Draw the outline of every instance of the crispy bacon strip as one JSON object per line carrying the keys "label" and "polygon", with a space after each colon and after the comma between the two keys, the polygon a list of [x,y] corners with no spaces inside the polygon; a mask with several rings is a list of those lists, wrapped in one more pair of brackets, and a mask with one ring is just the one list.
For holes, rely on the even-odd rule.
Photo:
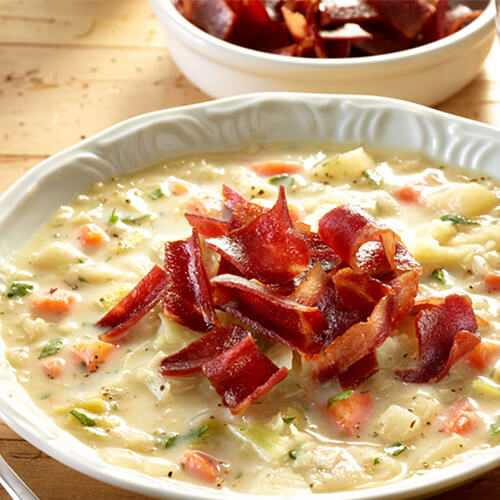
{"label": "crispy bacon strip", "polygon": [[149,311],[159,302],[163,295],[169,279],[168,275],[159,267],[155,265],[147,275],[135,286],[133,290],[96,323],[97,326],[109,327],[112,328],[98,337],[103,341],[115,341],[125,333],[133,326]]}
{"label": "crispy bacon strip", "polygon": [[322,240],[328,245],[346,262],[356,271],[363,272],[373,275],[380,275],[393,271],[399,273],[420,269],[420,265],[411,255],[394,232],[360,207],[353,205],[343,205],[332,210],[323,216],[319,222],[319,234]]}
{"label": "crispy bacon strip", "polygon": [[169,278],[165,286],[163,298],[164,314],[171,319],[194,330],[201,331],[207,331],[214,327],[217,323],[209,281],[203,264],[200,243],[197,230],[193,228],[192,236],[186,240],[167,242],[165,246],[165,267]]}
{"label": "crispy bacon strip", "polygon": [[229,227],[229,223],[225,221],[218,220],[213,218],[191,213],[185,213],[184,215],[187,220],[192,227],[196,228],[201,235],[208,237],[216,237],[224,235],[228,231]]}
{"label": "crispy bacon strip", "polygon": [[337,0],[322,0],[322,3],[320,13],[320,25],[323,26],[334,24],[352,22],[350,23],[381,21],[381,16],[377,11],[364,0],[359,0],[355,2],[340,2]]}
{"label": "crispy bacon strip", "polygon": [[285,367],[279,368],[261,352],[257,348],[251,335],[248,335],[237,344],[203,365],[202,370],[222,399],[225,406],[229,407],[233,414],[241,413],[254,401],[267,392],[275,385],[286,377],[288,372]]}
{"label": "crispy bacon strip", "polygon": [[368,354],[352,365],[344,372],[338,375],[338,379],[341,386],[344,390],[357,388],[360,385],[366,380],[378,372],[378,363],[374,352]]}
{"label": "crispy bacon strip", "polygon": [[207,246],[219,253],[238,269],[244,276],[255,278],[264,283],[280,283],[289,281],[307,269],[311,258],[307,244],[291,218],[288,209],[284,190],[281,185],[278,200],[272,209],[240,228],[218,238],[210,238],[206,240]]}
{"label": "crispy bacon strip", "polygon": [[480,341],[477,324],[470,297],[454,294],[448,296],[438,305],[431,304],[428,308],[422,309],[418,314],[415,321],[416,333],[419,344],[419,358],[417,368],[400,371],[396,373],[397,377],[406,382],[419,383],[436,382],[442,379],[459,359],[476,346]]}
{"label": "crispy bacon strip", "polygon": [[464,5],[456,5],[453,9],[449,10],[445,13],[443,24],[443,28],[446,36],[454,33],[458,31],[464,27],[470,22],[478,17],[483,12],[480,10],[471,10],[468,6]]}
{"label": "crispy bacon strip", "polygon": [[233,11],[224,0],[181,0],[182,11],[184,16],[190,21],[206,32],[226,41],[230,38],[234,28],[236,17]]}
{"label": "crispy bacon strip", "polygon": [[268,287],[241,277],[232,275],[222,275],[214,277],[211,281],[216,287],[216,293],[221,289],[233,293],[222,295],[231,301],[218,307],[234,316],[243,323],[266,336],[306,355],[316,352],[322,347],[323,341],[317,332],[322,332],[326,327],[325,319],[318,308],[304,305],[275,293]]}
{"label": "crispy bacon strip", "polygon": [[231,325],[218,327],[193,342],[183,349],[163,359],[160,366],[160,371],[163,376],[172,376],[185,375],[201,371],[202,365],[216,357],[237,344],[247,336],[250,335],[248,331],[237,325]]}

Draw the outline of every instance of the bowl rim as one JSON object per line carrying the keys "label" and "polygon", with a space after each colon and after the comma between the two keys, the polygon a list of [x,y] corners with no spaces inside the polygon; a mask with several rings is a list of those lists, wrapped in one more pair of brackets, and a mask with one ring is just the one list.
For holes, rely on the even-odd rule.
{"label": "bowl rim", "polygon": [[453,34],[436,41],[425,44],[421,46],[386,54],[340,59],[297,58],[246,48],[220,39],[204,31],[186,19],[174,6],[174,0],[150,0],[157,15],[164,14],[160,17],[168,27],[174,31],[189,45],[194,45],[200,50],[204,52],[211,49],[217,51],[217,56],[224,61],[240,62],[245,60],[251,70],[258,65],[266,65],[266,69],[282,70],[291,69],[296,70],[300,68],[314,70],[355,69],[399,64],[403,61],[414,63],[424,63],[434,56],[438,56],[450,46],[456,47],[470,44],[478,35],[486,31],[495,29],[495,0],[489,0],[482,14],[464,28]]}
{"label": "bowl rim", "polygon": [[[0,207],[13,204],[15,209],[20,198],[26,194],[26,187],[50,174],[82,153],[95,153],[96,147],[109,139],[125,142],[127,133],[136,134],[164,119],[171,118],[182,113],[194,116],[200,111],[207,110],[221,114],[232,111],[239,105],[253,106],[258,102],[285,101],[288,105],[304,101],[320,107],[326,100],[335,101],[351,100],[367,108],[382,104],[399,113],[419,113],[430,119],[445,120],[448,125],[463,125],[473,129],[479,135],[500,141],[500,130],[492,126],[398,99],[353,95],[323,95],[307,93],[270,92],[250,94],[152,112],[127,119],[92,136],[44,160],[25,174],[0,197]],[[140,493],[175,500],[215,499],[219,498],[248,500],[249,495],[228,491],[203,489],[193,490],[190,484],[176,481],[168,482],[122,467],[101,463],[86,463],[70,449],[56,446],[55,441],[44,438],[31,423],[24,421],[13,401],[6,399],[7,405],[0,405],[0,416],[7,425],[38,448],[63,463],[84,474],[116,486]],[[417,477],[399,480],[375,487],[318,494],[321,498],[335,500],[394,500],[401,497],[401,484],[405,483],[403,497],[425,495],[456,486],[500,465],[500,445],[486,453],[482,449],[476,460],[471,457],[455,465],[435,470],[425,479]],[[258,500],[277,500],[277,495],[258,495]],[[287,495],[287,498],[299,500],[303,495]],[[59,428],[60,433],[67,434],[63,429]],[[162,488],[156,487],[161,482]]]}

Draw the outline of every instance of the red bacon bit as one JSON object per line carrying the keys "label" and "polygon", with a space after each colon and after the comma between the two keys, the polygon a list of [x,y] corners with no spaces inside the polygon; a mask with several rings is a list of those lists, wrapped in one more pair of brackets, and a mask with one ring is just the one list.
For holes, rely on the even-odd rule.
{"label": "red bacon bit", "polygon": [[95,324],[98,326],[108,327],[112,328],[98,337],[103,341],[112,341],[116,340],[124,334],[133,326],[148,312],[157,304],[164,294],[165,288],[169,279],[167,274],[159,267],[155,265],[147,275],[135,286],[135,288]]}
{"label": "red bacon bit", "polygon": [[473,349],[480,341],[477,324],[469,297],[454,294],[446,297],[441,304],[429,307],[420,311],[415,321],[417,338],[419,343],[419,360],[416,368],[397,372],[397,377],[406,382],[418,383],[437,382],[445,376],[456,361]]}
{"label": "red bacon bit", "polygon": [[224,201],[224,206],[232,211],[236,205],[250,203],[250,202],[236,191],[224,184],[222,189],[223,193]]}
{"label": "red bacon bit", "polygon": [[234,13],[224,0],[181,0],[181,7],[183,15],[191,22],[208,33],[220,39],[227,40],[231,37],[233,30],[236,18]]}
{"label": "red bacon bit", "polygon": [[304,305],[273,292],[270,288],[238,276],[228,275],[221,275],[212,279],[212,284],[217,286],[216,291],[220,288],[233,291],[231,301],[219,308],[231,314],[246,325],[266,336],[306,355],[319,351],[322,345],[322,339],[318,337],[318,332],[322,332],[326,326],[325,319],[318,308]]}
{"label": "red bacon bit", "polygon": [[254,401],[267,392],[275,385],[285,378],[288,372],[285,367],[279,368],[262,353],[258,350],[252,337],[249,335],[234,346],[202,366],[202,370],[222,399],[225,406],[229,407],[233,414],[241,413]]}
{"label": "red bacon bit", "polygon": [[356,323],[343,334],[338,337],[328,346],[324,352],[313,357],[313,374],[320,382],[324,382],[333,377],[345,372],[356,363],[366,356],[370,354],[385,341],[391,330],[392,297],[388,295],[379,301],[367,321]]}
{"label": "red bacon bit", "polygon": [[273,208],[250,222],[246,225],[219,238],[211,238],[206,240],[207,246],[219,253],[230,262],[245,276],[255,278],[264,283],[280,283],[289,281],[307,269],[310,261],[310,254],[307,244],[291,219],[288,209],[284,189],[280,185],[280,193],[277,201]]}
{"label": "red bacon bit", "polygon": [[250,334],[245,330],[235,324],[216,328],[178,352],[167,357],[162,360],[160,367],[161,374],[165,376],[172,376],[185,375],[201,371],[202,365],[218,356],[238,343]]}
{"label": "red bacon bit", "polygon": [[369,5],[373,7],[388,21],[399,31],[403,33],[408,39],[413,39],[422,29],[429,17],[435,13],[435,7],[426,0],[366,0]]}
{"label": "red bacon bit", "polygon": [[373,275],[382,275],[392,270],[400,273],[415,269],[420,269],[420,266],[400,241],[396,234],[360,207],[349,205],[343,205],[332,210],[322,217],[319,222],[319,234],[323,241],[332,248],[345,261],[356,271],[363,272]]}
{"label": "red bacon bit", "polygon": [[188,213],[184,213],[185,217],[188,221],[190,225],[198,230],[198,232],[204,236],[211,237],[216,237],[224,235],[228,231],[229,223],[225,221],[221,221],[217,219],[196,214]]}
{"label": "red bacon bit", "polygon": [[322,3],[320,13],[320,26],[326,26],[346,22],[359,23],[357,22],[378,21],[382,19],[379,13],[364,0],[360,0],[346,4],[341,3],[336,0],[322,0]]}
{"label": "red bacon bit", "polygon": [[404,318],[412,312],[414,305],[416,296],[418,292],[418,271],[415,270],[406,272],[389,282],[389,285],[395,293],[393,300],[393,307],[391,328],[395,328]]}
{"label": "red bacon bit", "polygon": [[203,264],[200,243],[197,230],[193,227],[193,233],[191,237],[184,241],[167,242],[165,246],[165,267],[169,278],[165,286],[163,298],[164,314],[171,319],[194,330],[201,331],[207,331],[214,327],[217,323],[209,281]]}
{"label": "red bacon bit", "polygon": [[375,353],[373,352],[368,354],[352,365],[344,372],[338,375],[339,382],[343,390],[354,389],[361,385],[365,381],[376,373],[377,373],[379,368]]}
{"label": "red bacon bit", "polygon": [[477,18],[482,12],[481,10],[472,10],[467,6],[463,5],[459,5],[448,11],[445,14],[443,25],[443,29],[446,36],[450,35],[458,31],[464,27],[473,20]]}

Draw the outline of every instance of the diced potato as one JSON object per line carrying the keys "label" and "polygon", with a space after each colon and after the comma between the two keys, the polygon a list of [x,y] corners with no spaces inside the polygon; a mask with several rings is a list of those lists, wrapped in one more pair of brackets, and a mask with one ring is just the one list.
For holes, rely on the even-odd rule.
{"label": "diced potato", "polygon": [[67,275],[68,280],[75,279],[85,280],[86,281],[93,284],[99,284],[114,281],[119,279],[123,280],[131,277],[133,280],[133,276],[128,276],[121,270],[115,269],[105,264],[94,264],[87,261],[70,270],[68,277]]}
{"label": "diced potato", "polygon": [[293,351],[285,345],[276,343],[268,350],[266,354],[277,366],[281,367],[285,367],[290,370],[292,368],[293,360]]}
{"label": "diced potato", "polygon": [[109,310],[117,304],[130,292],[133,287],[130,285],[119,285],[114,287],[107,292],[101,295],[98,299],[98,303],[107,311]]}
{"label": "diced potato", "polygon": [[86,255],[82,253],[75,248],[68,244],[57,242],[53,242],[48,245],[41,251],[33,255],[32,260],[33,265],[44,270],[55,269],[61,267],[80,263],[78,262],[83,262],[87,259]]}
{"label": "diced potato", "polygon": [[470,440],[458,434],[454,433],[449,436],[442,439],[434,441],[428,451],[424,453],[422,461],[431,464],[444,462],[456,455],[465,452],[470,446]]}
{"label": "diced potato", "polygon": [[37,339],[45,334],[49,328],[49,324],[43,319],[39,317],[32,319],[31,314],[26,314],[28,315],[23,315],[20,321],[21,325],[29,340],[32,341]]}
{"label": "diced potato", "polygon": [[432,221],[429,225],[427,230],[427,234],[434,239],[440,244],[446,244],[457,233],[456,226],[447,222],[437,219]]}
{"label": "diced potato", "polygon": [[493,191],[491,191],[479,184],[472,182],[467,184],[461,183],[451,183],[429,194],[426,198],[425,202],[427,206],[440,213],[456,213],[465,217],[473,217],[486,214],[500,202]]}
{"label": "diced potato", "polygon": [[74,214],[74,210],[72,207],[63,205],[56,212],[53,217],[52,221],[51,221],[53,226],[56,226],[64,223],[69,220],[71,220]]}
{"label": "diced potato", "polygon": [[129,252],[134,249],[147,238],[147,235],[143,232],[135,230],[137,231],[130,231],[124,238],[117,241],[111,245],[110,252],[111,254],[120,255]]}
{"label": "diced potato", "polygon": [[442,405],[433,397],[428,394],[419,391],[413,396],[408,404],[408,408],[412,409],[414,414],[418,416],[423,423],[427,424],[427,422],[433,422],[436,417],[442,412]]}
{"label": "diced potato", "polygon": [[264,494],[271,495],[279,495],[286,498],[287,493],[291,494],[297,494],[297,490],[307,490],[308,486],[307,482],[301,475],[294,472],[287,467],[278,467],[270,474],[267,469],[262,469],[256,474],[252,474],[252,480],[249,485],[249,493],[256,493],[260,495]]}
{"label": "diced potato", "polygon": [[409,248],[411,252],[418,261],[423,264],[434,264],[442,266],[440,267],[451,266],[456,266],[462,264],[466,259],[469,260],[476,249],[476,247],[471,245],[466,245],[459,247],[448,247],[442,246],[434,239],[429,237],[416,240],[413,243],[413,248]]}
{"label": "diced potato", "polygon": [[362,147],[337,155],[332,159],[321,162],[311,169],[311,174],[313,178],[318,178],[318,180],[341,179],[351,179],[360,177],[365,170],[374,170],[376,166],[375,162],[371,156],[366,153]]}
{"label": "diced potato", "polygon": [[471,231],[457,234],[450,243],[455,246],[478,244],[490,251],[494,250],[498,252],[500,249],[500,225],[496,224],[497,225],[481,226],[472,226]]}
{"label": "diced potato", "polygon": [[71,402],[71,403],[66,405],[60,406],[54,409],[55,414],[64,414],[75,408],[80,409],[91,412],[97,414],[103,413],[108,410],[108,403],[99,398],[95,398],[85,399],[81,398]]}
{"label": "diced potato", "polygon": [[19,368],[24,367],[29,358],[29,351],[28,347],[17,347],[15,348],[11,348],[6,350],[6,357],[9,363],[15,368]]}
{"label": "diced potato", "polygon": [[380,435],[389,442],[400,441],[406,442],[415,437],[420,430],[421,422],[419,417],[413,413],[405,409],[398,405],[392,404],[385,411],[377,420],[375,427]]}

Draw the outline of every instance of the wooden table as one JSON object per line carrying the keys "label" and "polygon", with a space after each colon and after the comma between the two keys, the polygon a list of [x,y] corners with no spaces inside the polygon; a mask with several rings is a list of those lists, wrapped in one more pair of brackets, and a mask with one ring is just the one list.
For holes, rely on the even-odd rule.
{"label": "wooden table", "polygon": [[[8,187],[25,172],[44,158],[126,118],[150,111],[203,101],[209,99],[181,75],[173,63],[165,46],[162,29],[151,10],[148,0],[0,0],[0,193]],[[116,489],[86,477],[60,464],[21,439],[4,424],[0,422],[0,452],[42,500],[139,499],[144,497]],[[497,42],[481,74],[459,94],[437,107],[442,110],[485,122],[500,127],[500,48]],[[436,497],[440,500],[453,500],[467,496],[476,499],[498,499],[500,488],[500,468],[466,486]],[[1,489],[0,500],[9,498]]]}

